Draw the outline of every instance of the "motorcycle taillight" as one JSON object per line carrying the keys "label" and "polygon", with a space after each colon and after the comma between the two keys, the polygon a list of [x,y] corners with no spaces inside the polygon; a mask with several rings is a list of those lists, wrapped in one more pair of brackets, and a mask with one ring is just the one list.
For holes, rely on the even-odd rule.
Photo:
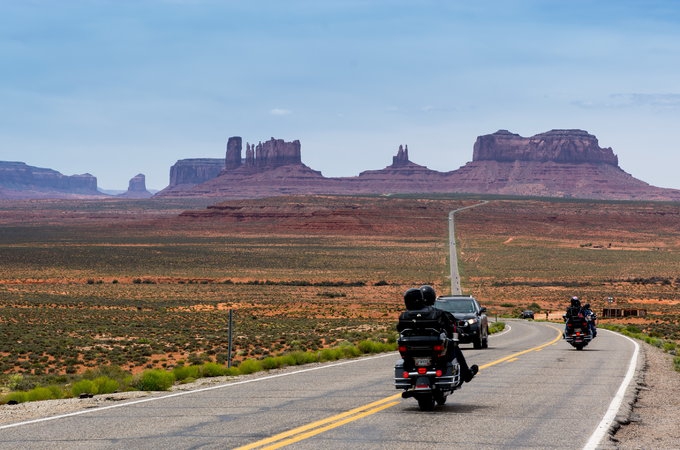
{"label": "motorcycle taillight", "polygon": [[417,372],[421,375],[423,375],[427,373],[427,368],[425,367],[419,367],[417,370]]}
{"label": "motorcycle taillight", "polygon": [[433,346],[433,350],[436,352],[442,352],[443,350],[443,345],[438,344]]}
{"label": "motorcycle taillight", "polygon": [[407,347],[405,345],[402,345],[398,346],[398,351],[401,353],[403,353],[407,351]]}

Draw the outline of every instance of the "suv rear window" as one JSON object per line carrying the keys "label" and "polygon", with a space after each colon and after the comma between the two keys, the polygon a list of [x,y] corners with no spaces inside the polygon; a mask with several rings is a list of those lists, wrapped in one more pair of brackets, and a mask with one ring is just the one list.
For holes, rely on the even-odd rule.
{"label": "suv rear window", "polygon": [[476,308],[473,299],[444,299],[440,300],[438,299],[435,303],[434,307],[453,313],[472,313],[476,312]]}

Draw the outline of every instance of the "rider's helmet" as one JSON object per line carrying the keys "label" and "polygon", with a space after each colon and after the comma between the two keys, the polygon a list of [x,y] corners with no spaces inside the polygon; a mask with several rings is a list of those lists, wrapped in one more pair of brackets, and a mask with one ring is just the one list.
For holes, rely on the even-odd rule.
{"label": "rider's helmet", "polygon": [[591,309],[591,305],[588,303],[587,302],[584,306],[584,309],[590,310]]}
{"label": "rider's helmet", "polygon": [[436,298],[436,294],[435,290],[432,286],[428,285],[424,285],[420,287],[420,290],[424,299],[425,305],[428,306],[434,305]]}
{"label": "rider's helmet", "polygon": [[575,296],[571,298],[571,306],[575,307],[579,307],[581,306],[580,299],[576,296]]}
{"label": "rider's helmet", "polygon": [[410,288],[405,292],[404,296],[404,300],[405,306],[407,310],[415,310],[422,309],[425,305],[424,299],[421,291],[417,288]]}

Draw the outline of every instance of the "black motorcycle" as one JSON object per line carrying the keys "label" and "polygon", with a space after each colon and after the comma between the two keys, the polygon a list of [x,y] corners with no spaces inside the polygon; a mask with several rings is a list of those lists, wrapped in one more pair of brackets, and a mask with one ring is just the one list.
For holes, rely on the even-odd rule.
{"label": "black motorcycle", "polygon": [[406,329],[402,331],[398,340],[398,348],[402,359],[398,360],[395,366],[395,388],[404,390],[402,398],[415,397],[421,410],[426,411],[434,409],[435,404],[442,405],[446,402],[447,397],[460,387],[462,383],[459,363],[454,358],[452,362],[447,355],[448,345],[456,345],[455,341],[448,339],[445,334],[436,329],[429,328],[425,329]]}
{"label": "black motorcycle", "polygon": [[564,337],[567,342],[578,350],[582,350],[586,346],[587,346],[594,337],[589,323],[586,317],[581,314],[577,315],[565,316],[566,324]]}

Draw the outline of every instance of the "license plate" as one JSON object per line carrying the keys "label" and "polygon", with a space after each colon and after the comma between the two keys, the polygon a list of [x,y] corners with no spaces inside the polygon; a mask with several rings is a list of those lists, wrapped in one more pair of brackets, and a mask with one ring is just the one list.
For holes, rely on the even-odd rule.
{"label": "license plate", "polygon": [[421,367],[430,365],[431,359],[429,358],[415,358],[414,361],[415,365]]}
{"label": "license plate", "polygon": [[581,328],[577,328],[574,330],[576,333],[580,333],[582,330]]}

